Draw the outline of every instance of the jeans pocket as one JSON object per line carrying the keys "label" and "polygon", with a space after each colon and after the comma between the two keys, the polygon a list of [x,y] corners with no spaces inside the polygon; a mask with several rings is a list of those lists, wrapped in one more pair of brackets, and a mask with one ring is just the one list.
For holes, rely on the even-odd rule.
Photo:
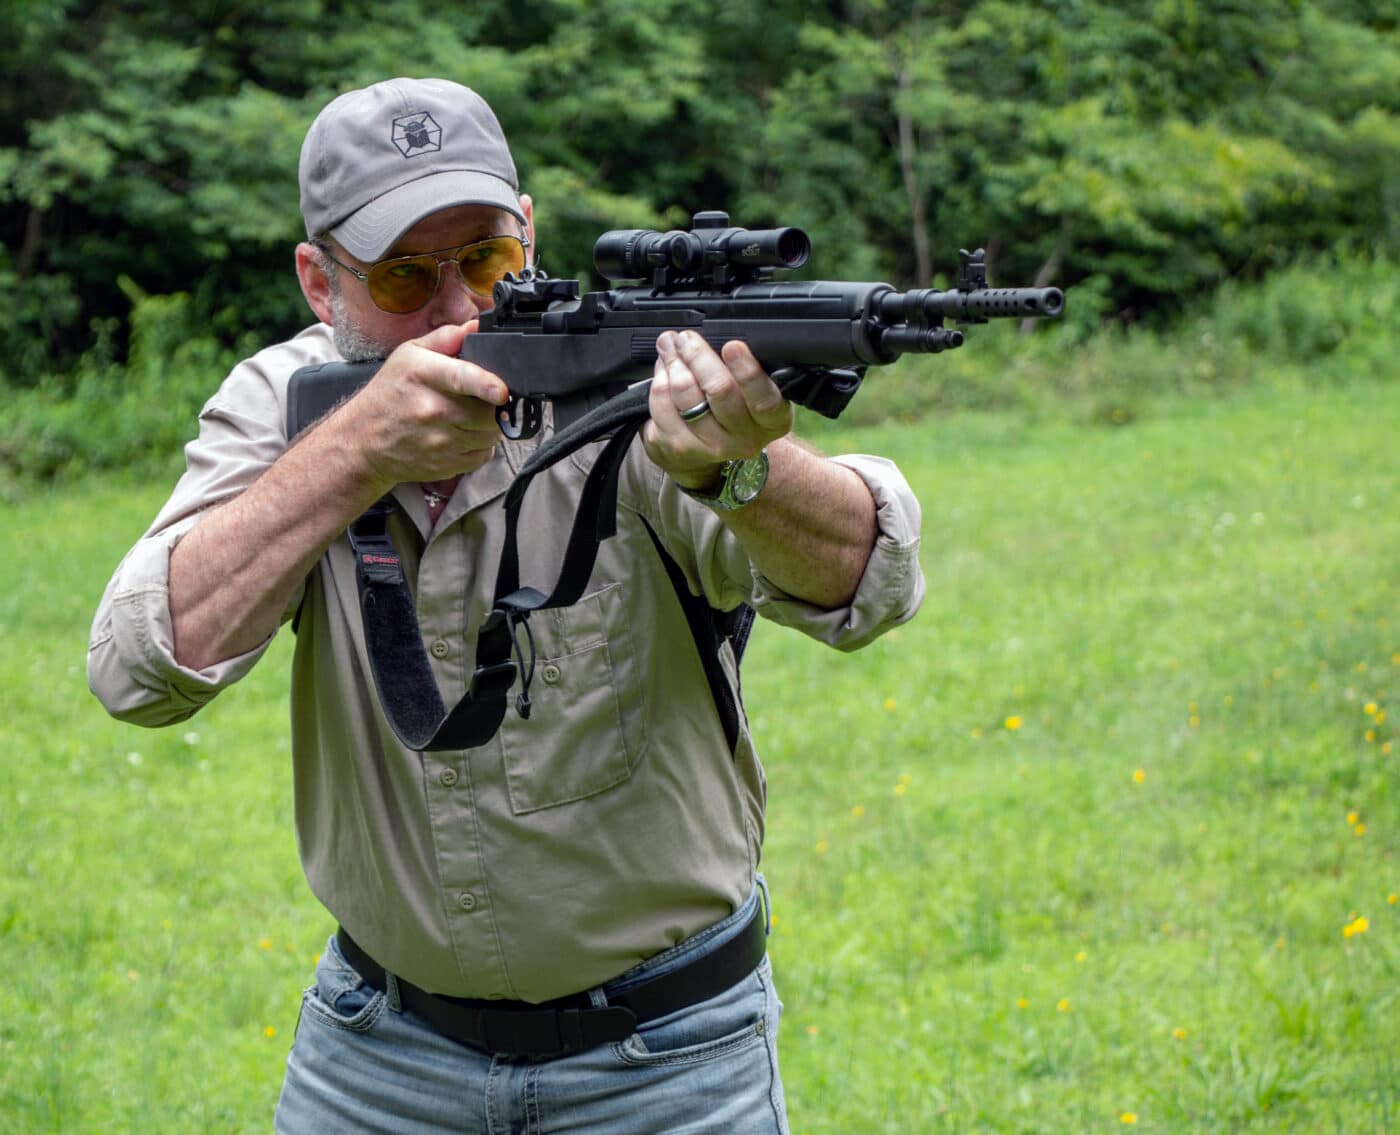
{"label": "jeans pocket", "polygon": [[632,1036],[615,1046],[618,1057],[624,1064],[636,1066],[678,1065],[715,1060],[763,1043],[768,1021],[767,984],[751,974],[726,992],[689,1008],[640,1026]]}
{"label": "jeans pocket", "polygon": [[316,982],[304,991],[302,1009],[303,1017],[309,1016],[331,1027],[357,1032],[369,1031],[380,1017],[387,1002],[386,995],[368,984],[341,956],[333,937],[316,965]]}

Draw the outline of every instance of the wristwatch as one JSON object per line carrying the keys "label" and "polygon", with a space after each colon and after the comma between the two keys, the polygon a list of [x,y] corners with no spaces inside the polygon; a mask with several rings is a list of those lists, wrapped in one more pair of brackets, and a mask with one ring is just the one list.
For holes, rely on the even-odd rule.
{"label": "wristwatch", "polygon": [[759,495],[767,480],[770,465],[767,453],[763,450],[753,458],[729,460],[722,464],[719,486],[715,492],[708,493],[679,486],[686,495],[718,511],[734,511],[750,503]]}

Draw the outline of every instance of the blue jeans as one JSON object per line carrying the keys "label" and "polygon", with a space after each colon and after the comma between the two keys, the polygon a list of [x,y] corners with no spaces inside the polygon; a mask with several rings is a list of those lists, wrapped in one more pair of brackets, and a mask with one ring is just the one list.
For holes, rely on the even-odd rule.
{"label": "blue jeans", "polygon": [[[457,1044],[391,1004],[390,993],[374,990],[342,959],[333,936],[317,966],[316,983],[304,993],[300,1020],[276,1114],[276,1131],[285,1135],[384,1133],[388,1135],[530,1135],[572,1132],[581,1135],[788,1135],[776,1046],[780,1010],[768,959],[731,989],[707,1001],[643,1025],[626,1040],[551,1059],[495,1056]],[[760,898],[757,890],[739,911],[702,933],[645,962],[593,993],[595,1005],[629,986],[674,969],[714,949],[745,926]]]}

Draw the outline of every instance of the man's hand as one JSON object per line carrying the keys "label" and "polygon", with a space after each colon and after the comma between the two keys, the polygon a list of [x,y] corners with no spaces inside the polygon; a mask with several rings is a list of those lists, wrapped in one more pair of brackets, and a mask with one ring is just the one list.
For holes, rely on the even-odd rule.
{"label": "man's hand", "polygon": [[[857,474],[789,438],[794,418],[793,408],[744,343],[729,342],[718,356],[695,331],[667,332],[658,339],[658,357],[649,397],[650,418],[640,434],[650,458],[680,486],[705,492],[715,489],[723,461],[752,457],[768,446],[771,465],[767,486],[751,505],[718,514],[723,523],[739,539],[754,566],[789,594],[830,609],[851,601],[878,534],[873,497]],[[704,401],[710,410],[697,416],[692,412]]]}
{"label": "man's hand", "polygon": [[[718,355],[696,331],[666,332],[658,340],[658,356],[649,397],[650,419],[643,428],[641,437],[651,459],[683,487],[702,490],[714,486],[723,461],[754,456],[764,447],[791,432],[794,410],[745,344],[729,342]],[[687,422],[681,414],[705,402],[710,412]]]}
{"label": "man's hand", "polygon": [[399,483],[436,481],[479,469],[491,459],[500,434],[495,412],[508,398],[507,386],[497,376],[456,356],[466,335],[476,330],[476,321],[463,325],[447,325],[397,347],[367,385],[324,424],[344,436],[345,443],[360,453],[368,477],[384,491]]}

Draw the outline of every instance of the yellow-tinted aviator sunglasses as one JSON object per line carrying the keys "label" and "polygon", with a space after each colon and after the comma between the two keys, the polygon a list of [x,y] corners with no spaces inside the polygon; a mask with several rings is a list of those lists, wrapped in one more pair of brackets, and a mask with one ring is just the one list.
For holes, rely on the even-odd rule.
{"label": "yellow-tinted aviator sunglasses", "polygon": [[520,274],[526,263],[527,238],[507,235],[500,235],[454,247],[415,255],[389,258],[376,262],[365,273],[338,260],[322,242],[317,245],[328,258],[366,284],[372,301],[384,312],[404,315],[419,310],[433,298],[441,282],[441,266],[445,263],[454,264],[464,284],[474,295],[490,299],[495,285],[509,273]]}

